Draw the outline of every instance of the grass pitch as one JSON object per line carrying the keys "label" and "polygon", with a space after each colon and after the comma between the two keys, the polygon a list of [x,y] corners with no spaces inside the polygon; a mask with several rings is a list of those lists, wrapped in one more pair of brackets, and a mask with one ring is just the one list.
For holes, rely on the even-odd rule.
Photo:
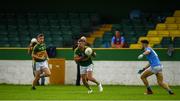
{"label": "grass pitch", "polygon": [[31,86],[29,85],[7,85],[1,84],[0,87],[0,100],[180,100],[180,86],[176,86],[172,87],[172,88],[175,93],[175,95],[170,95],[163,89],[157,86],[153,86],[152,88],[154,92],[154,94],[152,95],[144,95],[145,87],[141,86],[125,86],[111,85],[103,86],[104,88],[104,92],[100,93],[98,90],[97,86],[92,86],[93,92],[92,94],[87,94],[87,89],[83,86],[63,85],[53,85],[43,86],[39,86],[35,87],[38,88],[35,90],[31,90]]}

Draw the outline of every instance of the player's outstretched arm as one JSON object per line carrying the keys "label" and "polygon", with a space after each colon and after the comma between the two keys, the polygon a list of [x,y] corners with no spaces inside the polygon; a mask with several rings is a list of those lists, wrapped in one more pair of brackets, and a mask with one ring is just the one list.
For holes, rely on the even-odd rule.
{"label": "player's outstretched arm", "polygon": [[147,50],[144,52],[144,53],[139,55],[138,58],[138,59],[142,59],[144,56],[149,54],[151,52]]}
{"label": "player's outstretched arm", "polygon": [[32,57],[36,59],[45,60],[45,57],[39,57],[38,55],[34,54],[32,54]]}
{"label": "player's outstretched arm", "polygon": [[74,60],[77,62],[79,62],[80,61],[80,57],[78,56],[74,56]]}
{"label": "player's outstretched arm", "polygon": [[77,63],[78,62],[82,61],[84,57],[76,55],[75,57],[74,55],[74,59]]}
{"label": "player's outstretched arm", "polygon": [[94,51],[93,50],[92,57],[96,57],[96,52]]}

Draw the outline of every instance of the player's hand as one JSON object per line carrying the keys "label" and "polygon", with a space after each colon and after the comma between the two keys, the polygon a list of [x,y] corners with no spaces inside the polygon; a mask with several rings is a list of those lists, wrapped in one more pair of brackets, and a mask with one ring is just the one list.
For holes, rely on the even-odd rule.
{"label": "player's hand", "polygon": [[74,60],[77,62],[79,62],[83,60],[85,58],[81,56],[77,56],[73,58],[75,59]]}
{"label": "player's hand", "polygon": [[93,52],[92,55],[94,57],[96,57],[96,52]]}
{"label": "player's hand", "polygon": [[144,72],[145,69],[144,68],[140,70],[139,69],[138,74],[142,74],[140,73]]}
{"label": "player's hand", "polygon": [[141,53],[138,57],[138,59],[142,59],[144,55],[142,54]]}

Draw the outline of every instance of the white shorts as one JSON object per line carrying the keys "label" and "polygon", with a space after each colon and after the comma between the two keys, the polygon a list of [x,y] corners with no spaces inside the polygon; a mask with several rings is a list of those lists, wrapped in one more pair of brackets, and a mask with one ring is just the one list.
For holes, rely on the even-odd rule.
{"label": "white shorts", "polygon": [[150,67],[146,70],[148,70],[154,73],[155,74],[160,73],[158,72],[162,72],[163,65],[162,67],[162,65],[160,66]]}
{"label": "white shorts", "polygon": [[41,70],[45,68],[48,68],[48,63],[46,59],[45,61],[39,62],[35,62],[35,66],[36,70],[37,71]]}
{"label": "white shorts", "polygon": [[80,74],[85,74],[89,71],[93,71],[94,66],[95,65],[91,64],[88,66],[80,66]]}

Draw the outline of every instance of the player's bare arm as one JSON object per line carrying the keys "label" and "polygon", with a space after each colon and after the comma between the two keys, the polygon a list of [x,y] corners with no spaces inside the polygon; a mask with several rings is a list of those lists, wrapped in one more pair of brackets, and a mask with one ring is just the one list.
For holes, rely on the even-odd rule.
{"label": "player's bare arm", "polygon": [[150,54],[150,51],[147,50],[142,54],[146,55]]}
{"label": "player's bare arm", "polygon": [[96,57],[96,52],[94,51],[93,50],[92,57]]}
{"label": "player's bare arm", "polygon": [[145,53],[144,51],[142,55],[141,53],[138,57],[138,59],[141,59],[146,55],[150,54],[150,51],[146,50]]}
{"label": "player's bare arm", "polygon": [[73,57],[75,58],[73,59],[77,62],[80,62],[82,59],[83,58],[77,55]]}
{"label": "player's bare arm", "polygon": [[48,53],[43,52],[39,52],[37,53],[33,53],[32,56],[33,58],[38,59],[44,60],[46,57],[45,53],[46,54]]}
{"label": "player's bare arm", "polygon": [[74,58],[75,61],[78,62],[82,61],[86,61],[91,57],[85,56],[84,57],[76,55]]}
{"label": "player's bare arm", "polygon": [[[150,51],[146,50],[145,53],[144,51],[142,55],[141,53],[138,57],[138,59],[141,59],[146,55],[150,54]],[[139,75],[140,74],[146,70],[146,69],[150,67],[150,63],[148,63],[144,68],[138,71]]]}

